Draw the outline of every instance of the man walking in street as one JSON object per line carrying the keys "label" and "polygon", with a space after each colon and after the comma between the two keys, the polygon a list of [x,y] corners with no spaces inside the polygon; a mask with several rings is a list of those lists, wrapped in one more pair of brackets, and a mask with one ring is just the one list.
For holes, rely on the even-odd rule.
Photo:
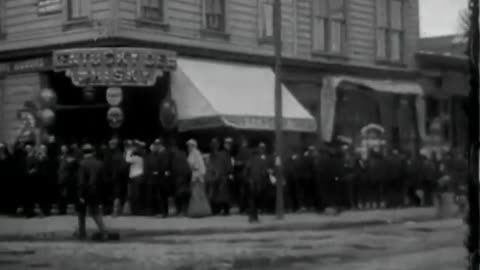
{"label": "man walking in street", "polygon": [[86,144],[82,147],[83,155],[83,159],[80,163],[78,182],[78,203],[77,207],[78,221],[78,238],[82,240],[86,238],[86,219],[87,211],[89,211],[95,223],[102,238],[106,236],[106,231],[101,214],[100,208],[101,202],[101,189],[105,176],[103,163],[95,157],[94,149],[90,144]]}

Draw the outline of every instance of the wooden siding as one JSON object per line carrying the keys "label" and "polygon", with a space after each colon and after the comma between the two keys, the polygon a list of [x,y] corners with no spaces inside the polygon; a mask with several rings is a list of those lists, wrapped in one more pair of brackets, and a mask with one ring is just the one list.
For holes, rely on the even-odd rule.
{"label": "wooden siding", "polygon": [[0,123],[0,140],[5,141],[12,144],[21,127],[20,123],[17,119],[17,111],[23,106],[24,102],[33,99],[40,89],[42,82],[40,73],[28,73],[24,74],[12,75],[5,78],[0,81],[0,88],[2,100],[2,106],[0,107],[2,119]]}
{"label": "wooden siding", "polygon": [[[263,45],[258,42],[258,0],[228,0],[229,4],[229,16],[228,20],[229,28],[229,38],[225,39],[218,37],[209,37],[201,34],[202,22],[202,15],[201,0],[173,0],[167,1],[168,9],[166,22],[169,26],[168,28],[151,26],[137,26],[136,22],[137,16],[137,0],[120,0],[120,34],[121,36],[144,40],[171,43],[182,45],[189,45],[198,47],[220,49],[229,51],[250,52],[260,52],[266,54],[272,54],[273,48],[270,44]],[[282,9],[283,19],[283,26],[284,54],[288,56],[293,56],[294,48],[294,0],[283,1]]]}
{"label": "wooden siding", "polygon": [[4,0],[4,15],[5,13],[4,23],[6,38],[0,41],[0,50],[4,50],[19,49],[65,43],[73,41],[90,40],[94,40],[100,38],[106,34],[105,27],[110,24],[107,19],[111,16],[110,7],[111,0],[91,0],[91,19],[94,26],[80,25],[64,31],[63,26],[66,21],[66,16],[63,11],[52,15],[39,16],[37,13],[37,4],[38,0]]}

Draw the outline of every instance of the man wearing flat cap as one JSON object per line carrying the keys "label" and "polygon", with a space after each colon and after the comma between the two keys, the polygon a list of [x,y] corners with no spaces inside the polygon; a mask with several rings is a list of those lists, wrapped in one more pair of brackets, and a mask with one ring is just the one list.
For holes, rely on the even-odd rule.
{"label": "man wearing flat cap", "polygon": [[230,201],[231,199],[229,183],[229,176],[231,173],[231,160],[225,151],[220,151],[220,145],[218,139],[213,138],[210,145],[209,165],[207,169],[207,180],[210,186],[209,191],[213,214],[217,214],[230,215]]}
{"label": "man wearing flat cap", "polygon": [[77,207],[78,219],[78,236],[81,240],[86,238],[86,220],[87,210],[89,211],[98,228],[100,235],[106,236],[106,231],[101,214],[100,208],[101,204],[101,185],[105,178],[103,162],[99,161],[95,156],[93,146],[88,143],[82,146],[83,158],[80,163],[79,169],[78,186],[78,203]]}

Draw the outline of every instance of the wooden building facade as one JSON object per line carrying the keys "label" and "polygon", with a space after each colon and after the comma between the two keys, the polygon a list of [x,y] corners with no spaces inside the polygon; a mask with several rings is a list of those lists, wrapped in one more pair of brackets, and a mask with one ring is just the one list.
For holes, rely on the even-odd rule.
{"label": "wooden building facade", "polygon": [[[11,142],[19,127],[16,118],[17,110],[26,100],[31,99],[40,89],[53,86],[52,79],[63,80],[48,74],[53,68],[50,60],[54,51],[62,49],[136,47],[168,50],[176,53],[179,58],[183,57],[270,67],[273,63],[273,16],[272,0],[0,0],[1,31],[0,48],[0,71],[2,75],[0,90],[0,138]],[[317,135],[327,141],[335,135],[356,136],[359,127],[369,122],[387,122],[389,136],[394,137],[395,130],[400,130],[398,116],[389,111],[377,117],[378,111],[385,111],[381,104],[405,104],[407,112],[416,96],[423,95],[417,82],[418,76],[415,54],[419,38],[419,15],[418,0],[282,0],[283,81],[295,98],[316,118],[318,130]],[[376,111],[364,114],[352,131],[345,127],[352,126],[346,117],[353,108],[363,111],[361,105],[368,100],[375,105]],[[326,87],[333,88],[334,97],[321,94]],[[414,112],[407,122],[414,123]],[[414,132],[406,135],[406,141],[411,139]]]}

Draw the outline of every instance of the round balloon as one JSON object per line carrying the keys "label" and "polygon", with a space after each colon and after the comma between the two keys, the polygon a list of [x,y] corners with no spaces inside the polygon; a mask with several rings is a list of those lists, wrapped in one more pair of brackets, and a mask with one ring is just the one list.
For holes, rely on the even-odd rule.
{"label": "round balloon", "polygon": [[107,119],[109,124],[111,128],[119,128],[122,124],[124,119],[124,115],[122,109],[118,107],[112,107],[108,110],[107,115]]}
{"label": "round balloon", "polygon": [[108,88],[106,92],[106,99],[109,105],[113,106],[117,106],[121,104],[123,97],[122,93],[122,89],[118,87],[110,87],[112,88]]}
{"label": "round balloon", "polygon": [[47,88],[40,90],[40,94],[39,96],[41,104],[46,107],[50,107],[50,108],[55,106],[57,101],[57,97],[55,92],[51,89]]}
{"label": "round balloon", "polygon": [[55,119],[55,114],[52,110],[47,108],[40,111],[39,112],[38,118],[39,118],[41,122],[44,127],[48,127],[52,125],[54,123]]}

